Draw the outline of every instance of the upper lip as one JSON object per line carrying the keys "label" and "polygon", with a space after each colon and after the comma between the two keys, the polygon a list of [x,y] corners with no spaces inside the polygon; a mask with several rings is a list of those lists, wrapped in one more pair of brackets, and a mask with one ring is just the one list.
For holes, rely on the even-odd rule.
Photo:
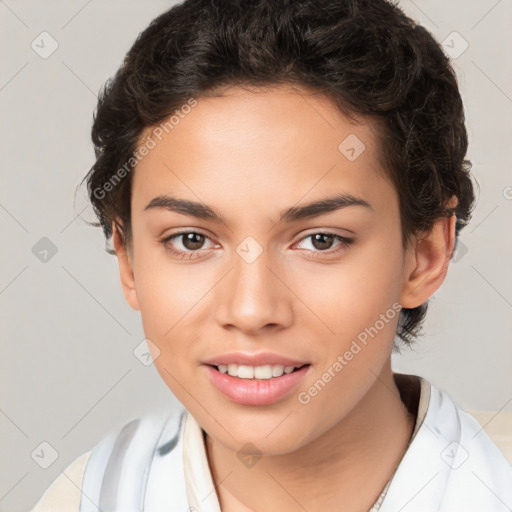
{"label": "upper lip", "polygon": [[245,353],[247,352],[230,352],[204,361],[204,364],[217,366],[222,364],[225,365],[232,364],[253,366],[276,365],[290,366],[299,367],[309,363],[290,358],[271,352]]}

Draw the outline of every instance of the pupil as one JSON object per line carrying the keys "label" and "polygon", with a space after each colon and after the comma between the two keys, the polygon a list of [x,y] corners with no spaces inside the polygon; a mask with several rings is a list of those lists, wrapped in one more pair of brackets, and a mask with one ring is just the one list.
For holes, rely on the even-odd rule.
{"label": "pupil", "polygon": [[[202,245],[204,241],[204,235],[197,233],[187,233],[184,237],[183,243],[186,248],[190,250],[194,250],[199,249]],[[197,241],[197,238],[199,238],[199,241]]]}
{"label": "pupil", "polygon": [[[315,248],[320,250],[323,249],[329,249],[333,241],[334,235],[330,234],[323,233],[319,233],[314,235],[313,236],[313,244]],[[324,240],[327,239],[327,242]]]}

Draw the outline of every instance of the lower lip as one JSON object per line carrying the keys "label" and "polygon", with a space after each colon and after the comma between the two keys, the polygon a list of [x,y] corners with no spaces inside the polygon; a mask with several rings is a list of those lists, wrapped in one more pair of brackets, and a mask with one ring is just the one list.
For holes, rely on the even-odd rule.
{"label": "lower lip", "polygon": [[222,373],[214,367],[209,365],[205,365],[210,379],[214,386],[228,398],[237,403],[245,405],[268,405],[277,402],[286,396],[295,387],[302,381],[308,371],[310,365],[306,365],[293,372],[269,379],[243,379]]}

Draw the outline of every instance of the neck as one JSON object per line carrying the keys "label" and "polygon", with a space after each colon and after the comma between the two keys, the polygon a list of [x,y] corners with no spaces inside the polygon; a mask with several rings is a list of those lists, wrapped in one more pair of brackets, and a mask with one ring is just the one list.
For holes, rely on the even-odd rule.
{"label": "neck", "polygon": [[206,435],[206,444],[208,457],[222,512],[274,511],[339,510],[342,503],[344,512],[367,510],[372,506],[396,468],[405,451],[414,427],[415,419],[402,402],[390,365],[387,365],[365,396],[350,413],[332,428],[309,444],[296,451],[282,455],[264,456],[254,465],[248,468],[238,459],[237,454]]}

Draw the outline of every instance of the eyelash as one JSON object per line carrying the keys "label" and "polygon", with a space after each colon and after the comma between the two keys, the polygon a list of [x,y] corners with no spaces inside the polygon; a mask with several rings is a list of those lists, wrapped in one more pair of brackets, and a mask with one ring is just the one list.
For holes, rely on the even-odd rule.
{"label": "eyelash", "polygon": [[[160,240],[160,243],[164,246],[165,250],[174,255],[179,256],[183,256],[190,255],[192,258],[194,254],[198,254],[202,250],[190,251],[183,251],[174,249],[169,243],[173,240],[187,234],[198,234],[204,236],[206,239],[211,240],[207,235],[197,231],[182,231],[166,237]],[[327,231],[318,231],[305,236],[296,243],[299,243],[318,234],[331,235],[337,240],[341,242],[337,249],[321,251],[320,250],[312,251],[314,253],[332,255],[348,248],[354,242],[354,238],[349,238]]]}

